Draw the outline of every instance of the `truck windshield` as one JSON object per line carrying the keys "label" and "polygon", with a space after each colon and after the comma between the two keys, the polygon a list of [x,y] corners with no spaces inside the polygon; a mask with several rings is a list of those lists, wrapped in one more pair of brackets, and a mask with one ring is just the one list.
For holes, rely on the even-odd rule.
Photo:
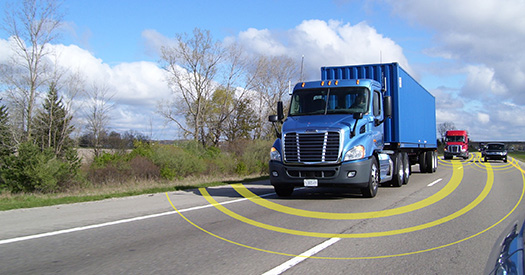
{"label": "truck windshield", "polygon": [[488,144],[487,149],[490,150],[494,150],[498,151],[503,150],[505,149],[505,145],[503,144]]}
{"label": "truck windshield", "polygon": [[464,136],[447,136],[446,139],[447,142],[463,142],[465,141]]}
{"label": "truck windshield", "polygon": [[367,113],[368,111],[369,94],[368,89],[360,87],[346,87],[342,88],[335,88],[313,89],[296,90],[292,96],[289,116],[315,115],[324,114],[342,114]]}

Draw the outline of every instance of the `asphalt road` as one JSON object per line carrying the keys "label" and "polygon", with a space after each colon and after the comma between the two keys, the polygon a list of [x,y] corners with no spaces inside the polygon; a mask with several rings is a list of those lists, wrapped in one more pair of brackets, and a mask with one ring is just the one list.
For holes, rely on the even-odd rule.
{"label": "asphalt road", "polygon": [[523,198],[525,181],[523,166],[513,159],[506,163],[493,161],[486,164],[473,157],[466,161],[456,159],[451,161],[440,160],[438,171],[432,174],[421,174],[415,164],[409,183],[401,188],[381,186],[376,197],[371,199],[363,198],[357,191],[325,188],[295,190],[292,197],[284,199],[277,197],[268,181],[241,184],[197,190],[164,193],[86,203],[0,212],[0,274],[317,274],[482,274],[491,248],[504,228],[525,209]]}

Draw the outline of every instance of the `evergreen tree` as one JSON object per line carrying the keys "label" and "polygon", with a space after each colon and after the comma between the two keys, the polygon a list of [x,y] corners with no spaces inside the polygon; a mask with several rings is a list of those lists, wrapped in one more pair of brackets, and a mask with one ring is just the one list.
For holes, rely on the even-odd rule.
{"label": "evergreen tree", "polygon": [[73,132],[74,128],[71,124],[72,117],[63,105],[62,98],[59,98],[57,92],[56,83],[51,83],[47,97],[43,104],[43,108],[38,113],[34,122],[35,129],[34,138],[36,144],[43,150],[47,148],[53,148],[56,156],[62,158],[66,155],[66,151],[73,148],[73,141],[69,136]]}

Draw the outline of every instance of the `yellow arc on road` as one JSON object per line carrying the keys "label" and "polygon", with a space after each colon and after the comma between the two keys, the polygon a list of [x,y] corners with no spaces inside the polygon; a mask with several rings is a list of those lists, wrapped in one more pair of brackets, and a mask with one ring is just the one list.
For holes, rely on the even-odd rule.
{"label": "yellow arc on road", "polygon": [[463,169],[459,169],[463,164],[455,162],[453,164],[454,167],[451,179],[447,185],[435,194],[425,199],[412,204],[396,208],[383,210],[357,213],[338,213],[313,211],[298,209],[278,204],[262,198],[251,192],[242,184],[232,184],[231,186],[241,195],[254,203],[266,208],[280,212],[292,215],[311,218],[339,220],[366,219],[384,217],[402,214],[423,208],[433,204],[448,196],[458,187],[462,180],[463,176]]}
{"label": "yellow arc on road", "polygon": [[[344,260],[373,259],[378,259],[412,255],[431,251],[451,246],[473,238],[480,235],[501,223],[511,215],[517,208],[520,204],[525,194],[525,171],[517,163],[512,165],[521,172],[523,184],[521,194],[519,199],[514,206],[505,216],[495,223],[484,229],[474,234],[459,240],[442,245],[430,248],[409,252],[388,255],[366,256],[344,257],[333,257],[311,256],[305,256],[275,251],[268,250],[247,245],[230,240],[210,232],[194,223],[182,214],[173,204],[167,192],[166,193],[166,197],[175,211],[185,220],[197,228],[206,233],[217,238],[230,243],[258,251],[279,255],[295,257],[301,257],[317,259]],[[492,167],[485,166],[487,170]],[[489,182],[489,178],[487,176],[487,182]]]}
{"label": "yellow arc on road", "polygon": [[[220,204],[212,197],[210,195],[205,188],[199,188],[200,192],[207,201],[216,208],[225,214],[233,218],[250,225],[261,228],[277,232],[300,236],[316,237],[321,238],[363,238],[389,236],[412,232],[428,228],[445,223],[458,217],[468,212],[482,202],[489,193],[493,185],[493,171],[491,165],[487,163],[487,181],[484,188],[478,197],[466,206],[458,211],[439,219],[423,224],[405,228],[393,230],[377,232],[359,233],[329,233],[313,232],[290,229],[267,224],[247,218],[232,211]],[[464,170],[458,168],[456,170]]]}

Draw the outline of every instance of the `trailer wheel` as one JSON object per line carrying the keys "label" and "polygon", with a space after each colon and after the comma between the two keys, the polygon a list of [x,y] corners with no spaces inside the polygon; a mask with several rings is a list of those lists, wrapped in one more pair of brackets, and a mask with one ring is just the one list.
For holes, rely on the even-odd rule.
{"label": "trailer wheel", "polygon": [[288,197],[292,194],[294,189],[293,185],[280,185],[278,186],[274,186],[274,189],[276,193],[279,197]]}
{"label": "trailer wheel", "polygon": [[422,173],[426,173],[427,171],[427,163],[426,159],[427,153],[428,152],[424,151],[419,154],[419,160],[420,172]]}
{"label": "trailer wheel", "polygon": [[394,170],[393,172],[394,174],[391,182],[394,187],[401,187],[403,184],[405,180],[405,174],[404,159],[402,153],[398,153],[395,157]]}
{"label": "trailer wheel", "polygon": [[438,160],[438,156],[437,151],[434,151],[433,154],[433,166],[432,173],[436,172],[437,170],[439,161]]}
{"label": "trailer wheel", "polygon": [[435,169],[434,152],[432,151],[427,151],[425,155],[426,169],[425,173],[426,172],[428,173],[432,173],[436,170]]}
{"label": "trailer wheel", "polygon": [[372,157],[368,186],[364,188],[360,189],[364,197],[369,198],[375,197],[377,193],[378,189],[379,181],[379,171],[376,156]]}
{"label": "trailer wheel", "polygon": [[409,182],[411,171],[410,159],[409,158],[408,153],[402,153],[403,164],[404,170],[404,180],[403,184],[407,184]]}

